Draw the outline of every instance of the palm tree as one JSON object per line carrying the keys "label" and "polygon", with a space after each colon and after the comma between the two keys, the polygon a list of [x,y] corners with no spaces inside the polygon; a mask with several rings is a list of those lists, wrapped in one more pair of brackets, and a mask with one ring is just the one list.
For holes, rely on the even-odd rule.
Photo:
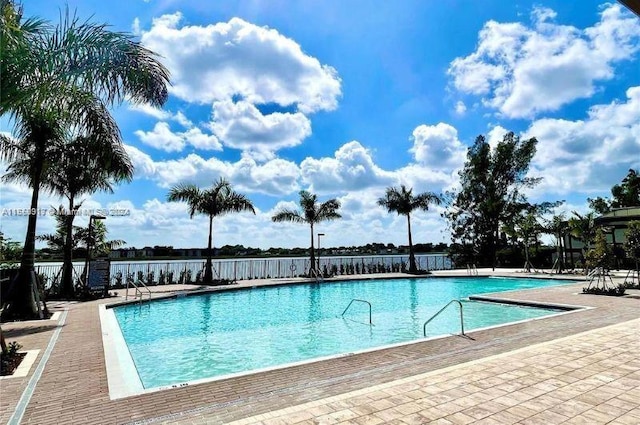
{"label": "palm tree", "polygon": [[301,211],[284,208],[279,211],[272,217],[272,221],[277,222],[281,222],[286,221],[300,223],[306,223],[310,225],[310,238],[311,242],[310,253],[310,260],[309,277],[318,271],[316,271],[314,244],[314,225],[323,221],[334,220],[342,217],[337,211],[340,207],[340,203],[335,199],[331,199],[322,203],[318,203],[317,196],[303,190],[299,192],[300,198],[299,203]]}
{"label": "palm tree", "polygon": [[[91,246],[94,252],[103,254],[107,254],[110,250],[120,248],[127,243],[123,240],[106,240],[107,233],[106,226],[103,221],[95,221],[92,225],[91,239],[89,239],[88,227],[72,226],[72,237],[68,238],[67,228],[69,213],[62,204],[59,208],[51,208],[55,211],[56,229],[55,233],[43,234],[36,237],[38,241],[46,242],[48,248],[57,253],[61,253],[66,256],[66,251],[68,247],[67,242],[70,238],[72,252],[82,246],[86,247]],[[64,293],[65,278],[64,273],[69,273],[71,281],[71,285],[73,288],[73,267],[71,262],[70,270],[65,272],[66,268],[64,264],[62,270],[63,277],[60,289]],[[81,207],[82,201],[74,206],[74,214]]]}
{"label": "palm tree", "polygon": [[583,243],[582,254],[583,259],[586,259],[586,253],[588,252],[595,237],[597,228],[595,222],[595,214],[592,212],[582,215],[575,211],[573,211],[574,217],[569,219],[569,226],[571,235]]}
{"label": "palm tree", "polygon": [[77,209],[75,203],[77,197],[84,194],[89,194],[99,191],[113,192],[112,183],[124,181],[131,181],[133,174],[133,167],[122,145],[118,140],[108,140],[92,137],[78,137],[63,145],[56,156],[56,161],[53,166],[45,185],[58,195],[65,196],[69,202],[66,218],[66,223],[62,280],[62,295],[70,298],[74,295],[72,255],[73,239],[73,223]]}
{"label": "palm tree", "polygon": [[564,238],[569,231],[569,225],[563,212],[562,214],[555,215],[548,220],[546,220],[544,228],[546,232],[553,235],[555,239],[556,251],[556,260],[553,267],[556,271],[556,273],[562,273],[564,266],[564,259],[563,248]]}
{"label": "palm tree", "polygon": [[[112,105],[126,99],[134,103],[146,102],[159,107],[167,101],[168,72],[159,61],[157,55],[141,46],[127,34],[109,31],[105,25],[83,22],[68,13],[56,27],[27,25],[29,21],[23,21],[18,8],[12,0],[1,0],[3,22],[9,22],[17,42],[4,45],[9,51],[5,52],[11,59],[10,67],[24,71],[9,95],[0,99],[0,114],[8,114],[14,120],[18,143],[9,143],[5,137],[0,142],[0,158],[11,163],[29,151],[33,166],[27,180],[32,190],[31,209],[37,209],[38,196],[47,166],[49,147],[62,141],[69,128],[80,134],[104,135],[104,139],[121,142],[119,130],[108,109]],[[4,315],[24,318],[40,316],[34,265],[35,255],[36,215],[32,213],[29,217],[20,270],[9,292],[10,305],[3,311]],[[34,32],[30,34],[24,29],[25,25]]]}
{"label": "palm tree", "polygon": [[0,115],[17,106],[29,101],[29,96],[33,95],[35,90],[27,88],[22,80],[23,77],[34,71],[29,69],[30,64],[34,61],[32,45],[46,29],[45,22],[38,18],[22,19],[22,7],[13,0],[0,0],[0,51],[2,55],[0,62]]}
{"label": "palm tree", "polygon": [[230,184],[227,180],[220,178],[215,182],[211,188],[203,190],[192,184],[180,184],[173,187],[170,191],[167,198],[171,202],[185,201],[188,205],[191,219],[197,213],[209,216],[209,229],[207,255],[204,277],[203,278],[204,283],[213,283],[212,258],[212,243],[213,221],[214,217],[220,216],[232,212],[250,211],[255,214],[254,206],[250,200],[243,195],[233,191]]}
{"label": "palm tree", "polygon": [[532,211],[528,211],[515,217],[513,229],[517,238],[521,239],[524,246],[525,258],[524,271],[531,272],[532,266],[530,259],[530,251],[529,249],[532,242],[537,242],[541,227],[537,220],[536,214]]}
{"label": "palm tree", "polygon": [[417,273],[417,267],[412,243],[411,224],[410,216],[413,211],[417,209],[428,211],[430,204],[440,205],[441,201],[441,197],[435,193],[429,192],[421,193],[415,196],[412,193],[412,189],[407,190],[404,184],[399,187],[389,187],[386,189],[385,196],[378,200],[378,205],[385,207],[390,212],[395,212],[399,215],[405,215],[407,219],[409,247],[409,273]]}

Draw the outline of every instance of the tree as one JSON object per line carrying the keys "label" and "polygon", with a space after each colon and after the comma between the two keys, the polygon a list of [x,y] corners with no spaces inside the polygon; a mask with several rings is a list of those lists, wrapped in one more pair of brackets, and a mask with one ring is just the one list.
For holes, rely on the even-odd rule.
{"label": "tree", "polygon": [[600,214],[608,212],[613,208],[619,208],[640,206],[640,175],[637,170],[629,169],[627,174],[622,180],[620,184],[614,185],[611,189],[612,199],[610,200],[602,197],[598,197],[593,199],[589,198],[588,201],[591,209]]}
{"label": "tree", "polygon": [[[129,34],[109,31],[106,25],[80,21],[76,16],[67,13],[56,27],[32,25],[32,21],[22,21],[21,11],[12,0],[1,0],[3,23],[9,23],[15,42],[3,42],[3,54],[11,60],[7,64],[3,55],[3,67],[22,71],[18,78],[2,75],[2,86],[14,84],[9,94],[0,99],[0,114],[8,114],[14,122],[19,143],[10,143],[4,138],[0,147],[2,159],[11,163],[26,151],[30,151],[34,166],[31,170],[29,180],[32,191],[31,208],[35,211],[38,205],[38,196],[48,161],[48,147],[63,139],[66,131],[73,128],[80,134],[112,134],[111,140],[120,138],[118,127],[109,114],[108,107],[125,99],[135,103],[149,103],[159,107],[167,101],[168,72],[159,61],[157,55],[141,46]],[[3,317],[31,318],[40,316],[34,265],[35,258],[36,213],[28,217],[27,230],[20,270],[10,289],[8,308],[3,311]]]}
{"label": "tree", "polygon": [[255,214],[254,207],[250,200],[243,195],[233,191],[230,184],[227,180],[221,178],[215,182],[211,188],[203,190],[192,184],[180,184],[173,187],[170,191],[167,198],[171,202],[185,201],[189,207],[189,212],[191,219],[196,214],[202,214],[208,216],[209,220],[209,229],[207,255],[205,270],[203,281],[206,283],[213,283],[212,256],[212,244],[213,218],[229,213],[234,212],[250,211]]}
{"label": "tree", "polygon": [[22,7],[13,0],[0,0],[0,50],[1,54],[0,67],[0,115],[17,106],[27,103],[36,91],[32,86],[24,84],[23,78],[34,71],[28,67],[35,61],[34,52],[31,47],[45,30],[46,23],[42,20],[35,18],[23,19]]}
{"label": "tree", "polygon": [[593,247],[588,250],[586,257],[586,261],[588,269],[601,269],[603,273],[598,273],[603,275],[606,271],[610,269],[613,260],[613,256],[611,248],[607,243],[605,235],[601,227],[595,231]]}
{"label": "tree", "polygon": [[22,250],[20,243],[16,241],[12,241],[11,238],[6,238],[3,232],[0,231],[0,261],[12,261],[19,260]]}
{"label": "tree", "polygon": [[640,206],[640,174],[635,169],[630,169],[620,184],[614,185],[611,190],[613,198],[611,205],[614,208],[618,208]]}
{"label": "tree", "polygon": [[318,272],[316,269],[314,246],[314,225],[323,221],[334,220],[342,217],[337,211],[340,207],[340,203],[335,199],[328,200],[322,203],[318,203],[317,196],[302,189],[299,193],[300,198],[299,203],[301,211],[285,208],[281,209],[272,217],[272,221],[277,222],[282,222],[286,221],[300,223],[307,223],[310,227],[310,260],[309,277]]}
{"label": "tree", "polygon": [[640,288],[640,269],[639,265],[640,259],[640,221],[633,221],[629,223],[625,236],[626,240],[625,239],[624,247],[627,257],[634,260],[635,264],[636,285]]}
{"label": "tree", "polygon": [[[94,252],[100,255],[106,255],[112,250],[126,245],[125,241],[120,239],[112,240],[107,240],[107,230],[104,221],[94,221],[92,227],[91,238],[89,238],[88,227],[77,226],[73,225],[72,230],[73,234],[71,238],[67,238],[69,213],[62,205],[57,209],[52,209],[55,211],[56,229],[55,233],[38,235],[36,239],[40,241],[46,242],[48,248],[55,252],[64,254],[68,248],[68,240],[71,240],[71,252],[82,246],[87,247],[91,246]],[[60,288],[62,295],[67,296],[64,292],[64,279],[65,267],[63,263],[62,272],[63,276],[62,280],[62,284]],[[73,285],[73,266],[71,262],[71,268],[69,272],[71,281],[71,285]],[[82,203],[80,203],[74,206],[76,210],[80,208]]]}
{"label": "tree", "polygon": [[482,135],[478,136],[473,146],[468,149],[466,162],[459,174],[462,188],[459,192],[451,194],[448,210],[443,215],[448,219],[452,235],[452,252],[455,258],[460,253],[468,252],[472,257],[467,259],[483,265],[492,265],[495,269],[497,261],[496,254],[500,244],[500,231],[503,225],[512,221],[527,205],[522,189],[533,187],[539,182],[540,178],[527,177],[530,163],[536,151],[537,140],[533,138],[522,140],[510,131],[493,149]]}
{"label": "tree", "polygon": [[531,243],[537,242],[540,233],[542,229],[539,223],[538,223],[536,215],[530,210],[515,217],[513,229],[513,233],[516,238],[521,241],[524,248],[525,258],[524,270],[527,272],[531,272],[532,265],[530,260],[529,249]]}
{"label": "tree", "polygon": [[[69,205],[67,210],[59,209],[57,219],[63,214],[66,221],[64,234],[66,239],[64,243],[61,295],[73,298],[74,292],[72,256],[73,248],[73,222],[80,205],[75,203],[78,196],[101,191],[113,192],[112,184],[121,181],[130,181],[133,176],[133,167],[118,137],[110,139],[115,134],[96,134],[74,137],[68,141],[55,141],[49,146],[48,151],[52,159],[41,184],[44,189],[67,198]],[[16,160],[9,166],[9,171],[4,177],[9,180],[24,180],[28,183],[34,166],[32,157],[24,156]]]}
{"label": "tree", "polygon": [[544,226],[544,230],[548,233],[554,236],[556,251],[556,260],[553,267],[557,273],[562,273],[565,266],[564,263],[564,252],[563,248],[564,238],[569,232],[569,224],[566,219],[565,215],[563,213],[552,216],[551,219],[546,220]]}
{"label": "tree", "polygon": [[407,222],[409,249],[409,273],[417,273],[417,268],[412,240],[411,227],[411,213],[416,210],[428,211],[430,204],[434,204],[438,205],[442,202],[440,196],[434,193],[428,192],[421,193],[414,196],[411,189],[407,190],[404,184],[399,187],[387,187],[384,197],[378,199],[378,205],[385,207],[388,212],[395,212],[399,215],[403,215],[407,217]]}
{"label": "tree", "polygon": [[590,212],[584,215],[580,214],[574,210],[573,217],[568,220],[571,235],[583,243],[583,257],[586,258],[586,254],[589,250],[596,235],[595,212]]}

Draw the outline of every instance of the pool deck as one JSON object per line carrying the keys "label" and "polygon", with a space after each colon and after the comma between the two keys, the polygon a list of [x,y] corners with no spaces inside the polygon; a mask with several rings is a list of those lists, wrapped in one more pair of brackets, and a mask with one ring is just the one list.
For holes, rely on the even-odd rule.
{"label": "pool deck", "polygon": [[[563,315],[468,333],[473,339],[449,337],[234,378],[113,400],[109,396],[99,313],[99,304],[121,301],[123,297],[84,303],[50,303],[50,309],[64,312],[58,321],[3,323],[7,341],[17,340],[28,350],[40,350],[34,364],[26,377],[0,380],[0,423],[61,424],[183,423],[188,424],[234,423],[238,424],[351,423],[361,424],[394,423],[574,424],[640,424],[640,299],[640,291],[628,291],[631,296],[610,297],[579,294],[584,283],[561,286],[501,293],[497,297],[532,302],[587,306],[592,308]],[[154,296],[203,289],[194,285],[153,287]],[[232,288],[288,283],[299,280],[244,281]],[[529,275],[500,269],[496,275],[525,277]],[[436,273],[436,275],[466,275],[466,271]],[[488,270],[479,270],[480,275],[495,274]],[[562,275],[561,278],[582,278],[575,275]]]}

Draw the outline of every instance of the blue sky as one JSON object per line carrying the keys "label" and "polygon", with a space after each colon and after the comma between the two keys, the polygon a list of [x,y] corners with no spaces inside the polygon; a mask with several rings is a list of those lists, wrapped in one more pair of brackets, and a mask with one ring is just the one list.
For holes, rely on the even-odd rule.
{"label": "blue sky", "polygon": [[[133,183],[118,187],[114,194],[95,194],[85,199],[85,208],[128,208],[130,216],[107,218],[111,237],[126,240],[130,246],[165,245],[188,247],[205,245],[207,227],[204,218],[189,219],[185,204],[166,203],[166,193],[173,184],[185,182],[206,186],[221,175],[256,203],[257,215],[231,215],[215,222],[214,245],[237,244],[260,247],[309,245],[307,228],[298,224],[271,224],[270,217],[280,206],[294,206],[299,189],[309,189],[324,198],[337,197],[342,203],[344,220],[320,225],[327,245],[337,246],[381,242],[406,243],[406,221],[384,211],[374,203],[388,185],[406,184],[418,191],[454,190],[467,148],[480,133],[497,142],[507,130],[540,140],[530,174],[545,178],[529,195],[533,201],[566,199],[565,211],[586,209],[586,198],[605,194],[632,168],[640,168],[640,19],[618,4],[598,2],[471,0],[389,2],[385,1],[145,1],[110,1],[70,1],[67,5],[81,17],[110,24],[114,30],[132,32],[146,46],[161,54],[172,75],[171,97],[162,111],[125,103],[114,111],[137,171]],[[449,242],[446,225],[436,209],[413,216],[414,242]],[[64,2],[29,0],[24,13],[57,21]],[[24,187],[3,183],[2,208],[28,207],[29,199]],[[24,240],[25,217],[3,217],[2,230],[15,240]],[[54,220],[46,216],[38,221],[38,233],[51,232]],[[39,204],[46,208],[61,201],[45,195]],[[0,130],[10,131],[10,124],[3,120]]]}

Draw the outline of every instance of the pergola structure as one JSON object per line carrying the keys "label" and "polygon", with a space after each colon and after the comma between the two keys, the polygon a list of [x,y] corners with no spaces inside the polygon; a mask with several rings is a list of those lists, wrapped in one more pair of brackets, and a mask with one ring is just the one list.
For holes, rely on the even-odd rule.
{"label": "pergola structure", "polygon": [[640,16],[640,0],[619,0],[620,2],[628,8],[639,16]]}

